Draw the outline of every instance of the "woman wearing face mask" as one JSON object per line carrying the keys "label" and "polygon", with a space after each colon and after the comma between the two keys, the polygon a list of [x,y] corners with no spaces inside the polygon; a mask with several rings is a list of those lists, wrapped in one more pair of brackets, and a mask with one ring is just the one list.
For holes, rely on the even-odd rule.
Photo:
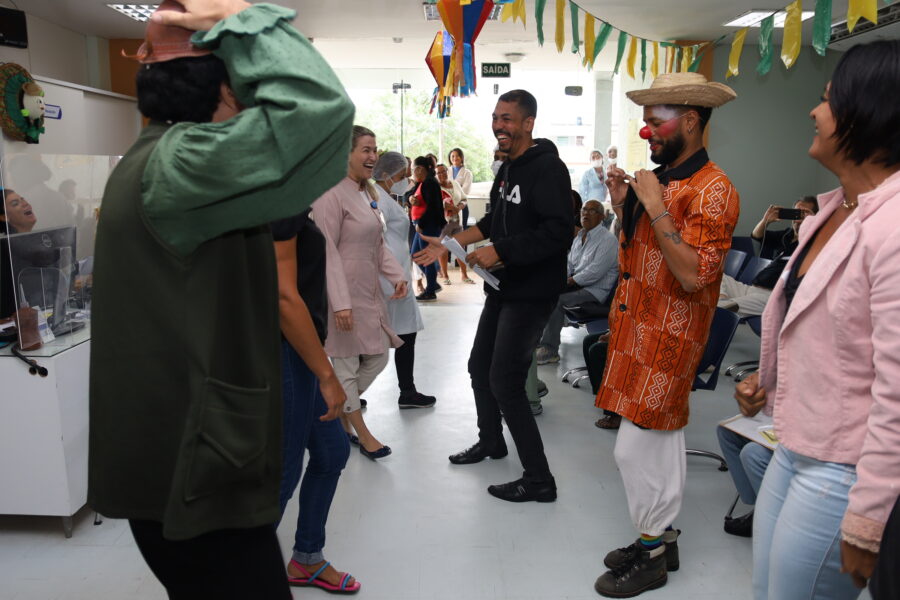
{"label": "woman wearing face mask", "polygon": [[606,165],[607,170],[617,166],[617,157],[618,151],[616,145],[612,145],[607,148]]}
{"label": "woman wearing face mask", "polygon": [[[367,428],[361,413],[360,396],[387,364],[389,347],[399,347],[402,343],[390,326],[388,314],[378,276],[383,275],[395,289],[392,298],[404,298],[407,293],[407,276],[383,241],[384,220],[377,204],[378,194],[369,181],[377,157],[375,134],[364,127],[354,126],[347,178],[326,193],[313,204],[313,219],[326,238],[326,272],[329,318],[325,350],[332,360],[335,372],[347,396],[341,420],[352,442],[360,443],[360,453],[373,460],[390,455],[391,449],[377,440]],[[351,425],[359,439],[350,432]]]}
{"label": "woman wearing face mask", "polygon": [[[403,298],[390,299],[394,292],[393,287],[387,279],[381,276],[381,286],[387,305],[391,326],[403,343],[395,352],[394,358],[400,392],[398,407],[404,409],[433,407],[437,399],[418,392],[414,379],[415,346],[417,334],[424,326],[415,296],[411,287]],[[407,163],[405,157],[395,152],[386,152],[378,160],[374,167],[373,176],[377,183],[378,206],[385,218],[386,228],[384,235],[386,245],[406,273],[412,265],[407,234],[409,220],[401,207],[387,193],[399,188],[398,183],[406,184]]]}
{"label": "woman wearing face mask", "polygon": [[584,202],[591,200],[597,200],[602,203],[607,198],[607,190],[604,181],[603,157],[599,150],[593,150],[590,155],[591,165],[589,169],[583,174],[579,188],[579,192],[581,197]]}

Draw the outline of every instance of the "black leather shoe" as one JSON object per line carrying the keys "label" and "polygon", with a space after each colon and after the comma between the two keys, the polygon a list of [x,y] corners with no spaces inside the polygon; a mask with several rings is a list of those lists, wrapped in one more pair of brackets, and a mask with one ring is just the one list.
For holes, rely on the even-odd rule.
{"label": "black leather shoe", "polygon": [[511,502],[526,502],[530,501],[545,502],[552,502],[556,500],[557,496],[555,481],[551,478],[548,482],[535,483],[529,482],[524,479],[517,480],[503,484],[489,486],[487,490],[491,495],[500,499]]}
{"label": "black leather shoe", "polygon": [[742,516],[734,518],[726,518],[724,524],[724,531],[729,534],[741,537],[752,538],[753,520],[753,510]]}
{"label": "black leather shoe", "polygon": [[436,402],[436,397],[425,395],[417,392],[410,396],[400,396],[398,403],[399,409],[429,408],[434,406]]}
{"label": "black leather shoe", "polygon": [[507,456],[508,452],[505,444],[490,451],[479,442],[469,448],[463,451],[449,457],[450,462],[458,465],[479,463],[488,457],[494,459],[499,459]]}

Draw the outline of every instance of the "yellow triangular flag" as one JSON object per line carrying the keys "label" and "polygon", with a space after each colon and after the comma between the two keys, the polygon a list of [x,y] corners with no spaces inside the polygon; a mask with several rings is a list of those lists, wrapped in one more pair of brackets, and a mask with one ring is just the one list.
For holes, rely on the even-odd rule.
{"label": "yellow triangular flag", "polygon": [[659,42],[654,41],[653,44],[653,59],[651,65],[651,74],[654,79],[658,76],[659,70]]}
{"label": "yellow triangular flag", "polygon": [[563,51],[565,40],[565,10],[566,0],[556,0],[556,22],[555,41],[559,54]]}
{"label": "yellow triangular flag", "polygon": [[526,13],[525,0],[514,0],[516,1],[504,5],[501,14],[501,18],[502,22],[506,22],[510,18],[512,18],[514,22],[520,19],[524,27],[526,24]]}
{"label": "yellow triangular flag", "polygon": [[674,46],[667,46],[666,49],[666,57],[665,72],[669,73],[673,72],[675,55],[676,55],[676,51]]}
{"label": "yellow triangular flag", "polygon": [[801,18],[802,10],[802,0],[794,0],[796,1],[786,7],[786,18],[784,26],[784,35],[782,47],[781,58],[787,69],[790,69],[795,63],[800,51],[802,31],[801,32],[802,22]]}
{"label": "yellow triangular flag", "polygon": [[635,78],[635,63],[637,54],[637,50],[638,38],[632,36],[631,38],[629,50],[627,60],[627,72],[629,76],[633,79]]}
{"label": "yellow triangular flag", "polygon": [[852,32],[860,18],[864,17],[874,24],[878,23],[878,15],[877,0],[850,0],[849,3],[847,18],[847,26],[849,31]]}
{"label": "yellow triangular flag", "polygon": [[594,62],[594,50],[596,41],[594,23],[594,16],[586,12],[584,21],[585,49],[583,63],[587,65],[592,69]]}
{"label": "yellow triangular flag", "polygon": [[734,38],[729,56],[729,63],[726,75],[726,79],[732,76],[737,76],[739,73],[739,65],[743,47],[749,27],[740,30],[736,33]]}
{"label": "yellow triangular flag", "polygon": [[691,64],[693,63],[695,50],[695,46],[691,46],[689,47],[685,47],[683,51],[682,60],[680,68],[680,72],[688,72]]}

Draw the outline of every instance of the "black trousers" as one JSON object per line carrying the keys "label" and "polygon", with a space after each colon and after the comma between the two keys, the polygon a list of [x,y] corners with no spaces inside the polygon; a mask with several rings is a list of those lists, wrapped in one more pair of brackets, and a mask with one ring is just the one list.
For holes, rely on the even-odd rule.
{"label": "black trousers", "polygon": [[503,443],[501,415],[505,420],[524,468],[524,479],[536,482],[547,481],[552,477],[544,451],[542,440],[525,391],[527,375],[539,338],[556,303],[556,299],[538,302],[504,302],[489,294],[480,318],[468,365],[476,404],[480,442],[490,449]]}
{"label": "black trousers", "polygon": [[890,515],[883,533],[876,569],[869,583],[869,589],[873,600],[895,600],[900,597],[900,498],[898,498]]}
{"label": "black trousers", "polygon": [[[608,342],[599,342],[599,337],[603,334],[589,334],[583,340],[583,354],[593,394],[596,396],[601,385],[606,363],[608,346]],[[617,414],[612,411],[604,410],[605,415],[611,416]]]}
{"label": "black trousers", "polygon": [[170,600],[290,600],[292,596],[287,581],[285,566],[273,524],[249,529],[230,529],[211,532],[188,540],[174,541],[163,538],[161,522],[130,519],[129,523],[138,547],[151,570],[166,589]]}
{"label": "black trousers", "polygon": [[415,395],[417,391],[414,381],[414,376],[415,346],[417,334],[416,331],[408,334],[397,335],[405,343],[395,350],[394,359],[400,393],[400,395],[405,397]]}

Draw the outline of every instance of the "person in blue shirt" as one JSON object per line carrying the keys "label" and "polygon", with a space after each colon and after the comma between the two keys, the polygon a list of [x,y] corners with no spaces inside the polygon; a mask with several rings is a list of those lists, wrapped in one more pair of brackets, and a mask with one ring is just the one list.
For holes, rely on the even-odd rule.
{"label": "person in blue shirt", "polygon": [[579,192],[584,202],[591,200],[596,200],[603,202],[607,197],[607,190],[604,181],[603,156],[599,150],[593,150],[590,155],[591,165],[583,174],[579,188]]}

